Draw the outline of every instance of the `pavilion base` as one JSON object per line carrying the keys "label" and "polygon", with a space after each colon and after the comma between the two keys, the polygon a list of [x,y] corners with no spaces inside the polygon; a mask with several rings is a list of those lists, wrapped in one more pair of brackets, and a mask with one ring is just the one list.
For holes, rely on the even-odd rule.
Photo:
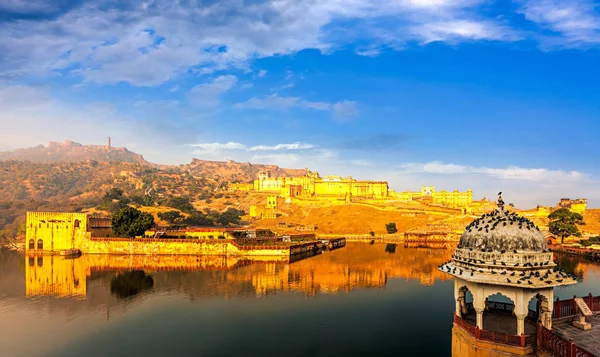
{"label": "pavilion base", "polygon": [[520,347],[512,346],[485,341],[478,340],[466,332],[461,327],[454,325],[452,331],[452,357],[500,357],[523,356],[536,356],[535,351],[533,346],[529,346],[524,348]]}
{"label": "pavilion base", "polygon": [[573,322],[573,326],[582,330],[587,331],[585,330],[589,330],[592,328],[591,323],[585,322],[581,322],[576,320],[574,321]]}

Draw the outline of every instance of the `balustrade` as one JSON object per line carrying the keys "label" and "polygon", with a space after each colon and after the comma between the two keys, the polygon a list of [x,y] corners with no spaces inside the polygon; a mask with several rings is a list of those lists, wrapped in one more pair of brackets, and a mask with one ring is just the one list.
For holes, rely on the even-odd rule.
{"label": "balustrade", "polygon": [[454,317],[454,323],[475,338],[475,339],[485,341],[519,347],[525,348],[523,347],[533,346],[536,340],[534,335],[515,335],[481,329],[476,326],[472,325],[455,314]]}

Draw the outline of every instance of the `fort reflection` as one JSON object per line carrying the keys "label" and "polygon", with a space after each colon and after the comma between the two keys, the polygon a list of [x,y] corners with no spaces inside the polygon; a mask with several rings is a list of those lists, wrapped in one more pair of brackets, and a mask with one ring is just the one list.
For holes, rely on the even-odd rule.
{"label": "fort reflection", "polygon": [[239,296],[263,296],[280,292],[298,292],[308,296],[319,294],[341,293],[364,288],[385,288],[388,279],[396,278],[419,280],[422,285],[432,285],[435,280],[447,280],[448,276],[437,270],[437,266],[450,258],[452,250],[438,249],[397,247],[395,253],[386,253],[384,244],[349,243],[345,248],[292,263],[276,260],[272,257],[258,258],[252,260],[232,257],[204,256],[148,256],[84,255],[76,259],[68,259],[58,256],[45,256],[25,257],[26,297],[42,296],[65,297],[86,299],[90,282],[108,276],[115,276],[120,272],[142,270],[154,279],[154,290],[178,291],[194,298],[217,295],[225,298]]}

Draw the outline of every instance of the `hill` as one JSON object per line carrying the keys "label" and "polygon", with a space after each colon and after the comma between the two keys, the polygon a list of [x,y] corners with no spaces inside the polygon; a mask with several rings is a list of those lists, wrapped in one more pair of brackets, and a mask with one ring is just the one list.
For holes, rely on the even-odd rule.
{"label": "hill", "polygon": [[0,152],[0,160],[12,160],[38,162],[42,163],[59,162],[78,162],[90,160],[101,162],[126,162],[146,165],[150,163],[145,160],[142,155],[130,151],[123,147],[117,147],[94,145],[83,145],[79,143],[67,140],[63,143],[53,142],[49,142],[47,146],[39,145],[34,147],[5,152]]}
{"label": "hill", "polygon": [[[155,213],[174,208],[188,207],[192,209],[225,211],[228,207],[239,208],[247,195],[225,192],[228,183],[253,181],[259,171],[270,170],[276,175],[287,176],[302,176],[307,170],[285,169],[272,165],[260,165],[230,161],[220,162],[194,159],[188,164],[176,166],[158,165],[148,162],[140,155],[123,148],[110,148],[106,146],[83,145],[69,141],[63,143],[50,143],[47,147],[41,146],[0,153],[0,230],[15,236],[23,226],[26,210],[49,211],[68,211],[97,210],[110,211],[131,203],[139,205],[156,207]],[[112,188],[123,192],[121,196],[107,198],[107,194]],[[173,199],[182,196],[184,201]],[[243,205],[246,210],[249,205]]]}

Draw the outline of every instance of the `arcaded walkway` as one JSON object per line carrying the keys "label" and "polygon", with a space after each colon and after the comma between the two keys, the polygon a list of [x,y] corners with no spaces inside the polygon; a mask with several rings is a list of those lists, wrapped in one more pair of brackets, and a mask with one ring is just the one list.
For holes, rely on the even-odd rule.
{"label": "arcaded walkway", "polygon": [[[517,334],[517,321],[515,316],[507,314],[484,312],[483,317],[483,329],[486,330],[500,332],[507,334]],[[536,325],[525,319],[525,334],[527,335],[536,334],[537,330]],[[471,324],[476,325],[476,315],[475,311],[472,311],[462,318]]]}

